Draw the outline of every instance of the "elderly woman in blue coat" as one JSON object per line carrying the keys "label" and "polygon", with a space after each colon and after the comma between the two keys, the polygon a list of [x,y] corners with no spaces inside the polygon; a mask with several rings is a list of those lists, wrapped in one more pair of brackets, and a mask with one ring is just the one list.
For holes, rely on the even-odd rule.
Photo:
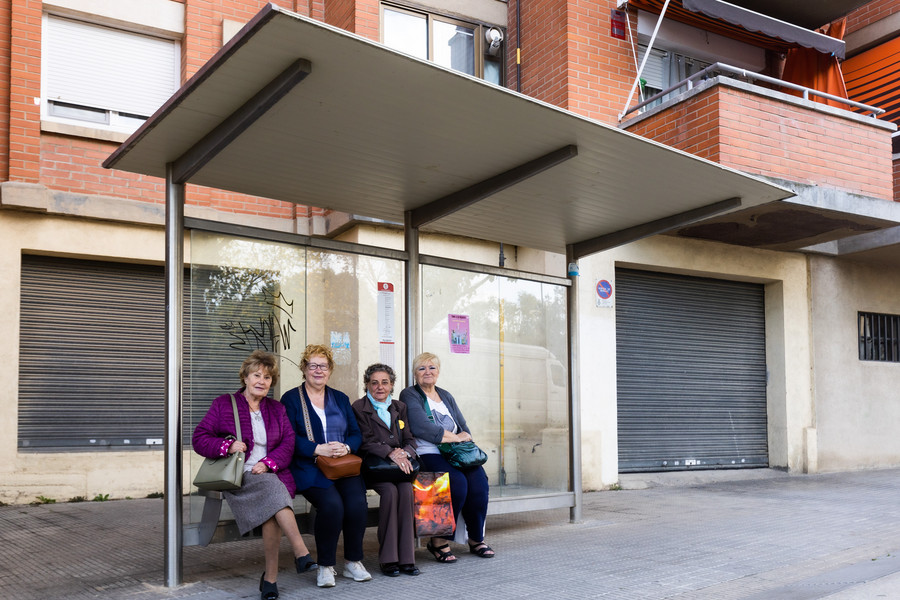
{"label": "elderly woman in blue coat", "polygon": [[[492,558],[495,552],[484,542],[484,527],[489,498],[489,485],[486,473],[482,466],[466,469],[458,469],[450,465],[437,448],[440,443],[472,441],[471,432],[452,394],[436,385],[440,371],[440,360],[435,354],[425,352],[417,356],[413,362],[414,385],[406,388],[400,393],[399,400],[406,404],[410,429],[416,440],[416,446],[422,471],[449,472],[452,508],[458,523],[461,514],[467,527],[469,551],[482,558]],[[432,537],[426,547],[438,562],[451,563],[456,561],[448,542],[451,537],[445,538]]]}
{"label": "elderly woman in blue coat", "polygon": [[234,394],[241,428],[241,439],[237,439],[231,394],[220,395],[212,403],[207,413],[194,430],[192,444],[195,451],[202,456],[210,458],[222,457],[239,452],[246,452],[242,487],[223,493],[234,515],[239,532],[243,535],[261,526],[265,559],[265,570],[260,580],[261,600],[278,599],[277,578],[280,540],[282,533],[288,538],[295,556],[297,573],[316,568],[297,526],[292,501],[296,487],[289,468],[294,451],[294,433],[282,404],[267,395],[278,379],[278,365],[274,355],[256,350],[244,360],[240,371],[241,389]]}
{"label": "elderly woman in blue coat", "polygon": [[[308,345],[301,358],[300,367],[304,380],[301,385],[286,392],[281,399],[295,434],[295,448],[290,468],[298,490],[316,509],[314,532],[316,542],[318,563],[317,585],[322,588],[335,586],[335,570],[338,539],[343,531],[345,560],[343,576],[358,581],[367,581],[372,578],[363,565],[363,539],[367,523],[368,509],[365,484],[361,476],[346,477],[332,481],[325,477],[315,462],[316,456],[339,457],[358,450],[363,439],[347,395],[326,385],[335,365],[331,349],[323,345]],[[308,414],[313,440],[307,434],[303,404]]]}

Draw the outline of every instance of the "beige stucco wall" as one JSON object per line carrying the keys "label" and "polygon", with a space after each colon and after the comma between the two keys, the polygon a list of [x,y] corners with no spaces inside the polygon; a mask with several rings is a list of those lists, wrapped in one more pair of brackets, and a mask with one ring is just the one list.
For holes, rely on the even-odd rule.
{"label": "beige stucco wall", "polygon": [[900,436],[897,431],[900,417],[900,364],[890,362],[860,361],[858,354],[858,311],[894,314],[900,314],[900,268],[821,257],[812,257],[810,261],[813,326],[816,412],[815,416],[818,442],[818,466],[821,471],[835,471],[900,466]]}
{"label": "beige stucco wall", "polygon": [[[40,495],[62,501],[78,496],[92,497],[108,494],[111,498],[140,497],[163,490],[163,451],[92,452],[17,452],[18,378],[12,376],[7,389],[7,401],[0,404],[0,502],[31,502]],[[159,228],[126,225],[6,210],[0,210],[0,278],[5,284],[0,287],[0,304],[6,317],[0,325],[0,335],[5,342],[0,347],[0,360],[17,372],[19,348],[21,257],[23,253],[64,256],[91,259],[161,264],[164,259],[164,231]]]}
{"label": "beige stucco wall", "polygon": [[578,340],[580,383],[578,390],[581,406],[583,469],[583,487],[588,490],[606,488],[618,481],[616,393],[616,355],[615,306],[597,306],[596,283],[602,279],[612,282],[615,300],[615,268],[622,267],[752,282],[765,284],[768,381],[768,425],[770,465],[795,471],[806,470],[804,436],[813,419],[810,372],[811,360],[806,260],[802,255],[751,249],[663,236],[658,236],[580,260],[578,298]]}

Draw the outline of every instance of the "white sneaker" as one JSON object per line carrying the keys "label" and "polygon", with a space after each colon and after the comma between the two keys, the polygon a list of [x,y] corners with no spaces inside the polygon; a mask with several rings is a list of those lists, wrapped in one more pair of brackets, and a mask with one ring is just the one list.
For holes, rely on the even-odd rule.
{"label": "white sneaker", "polygon": [[367,581],[372,579],[371,575],[364,567],[360,561],[353,561],[345,563],[343,574],[344,577],[351,578],[356,581],[359,582]]}
{"label": "white sneaker", "polygon": [[334,567],[328,566],[318,566],[317,581],[317,587],[335,587],[335,571]]}

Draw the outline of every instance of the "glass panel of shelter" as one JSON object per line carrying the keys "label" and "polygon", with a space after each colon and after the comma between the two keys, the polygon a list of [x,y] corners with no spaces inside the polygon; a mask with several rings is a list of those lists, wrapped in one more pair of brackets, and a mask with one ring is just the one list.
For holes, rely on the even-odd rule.
{"label": "glass panel of shelter", "polygon": [[[190,294],[184,392],[185,430],[191,433],[215,396],[238,390],[240,364],[249,352],[259,348],[279,355],[282,379],[271,393],[276,399],[303,380],[297,365],[307,342],[331,346],[336,365],[329,384],[354,400],[363,395],[362,373],[369,364],[382,361],[397,371],[396,397],[405,383],[403,313],[403,261],[191,230],[190,259]],[[495,497],[568,490],[568,435],[565,309],[565,289],[561,286],[428,266],[423,267],[423,349],[439,355],[442,363],[440,383],[457,398],[476,440],[490,454],[486,467]],[[465,315],[468,336],[451,345],[450,315]],[[188,433],[183,443],[190,457],[187,476],[191,481],[202,459],[190,450]],[[197,524],[201,518],[202,498],[191,501],[186,521]]]}
{"label": "glass panel of shelter", "polygon": [[501,430],[503,453],[500,458],[502,492],[506,495],[568,490],[568,428],[566,290],[561,286],[509,278],[499,278],[499,308],[501,384],[500,399],[503,420]]}
{"label": "glass panel of shelter", "polygon": [[561,286],[425,265],[422,276],[423,294],[423,349],[440,355],[441,371],[438,384],[454,395],[476,442],[489,454],[489,460],[485,467],[492,485],[492,496],[519,496],[568,490],[568,403],[566,365],[565,289]]}

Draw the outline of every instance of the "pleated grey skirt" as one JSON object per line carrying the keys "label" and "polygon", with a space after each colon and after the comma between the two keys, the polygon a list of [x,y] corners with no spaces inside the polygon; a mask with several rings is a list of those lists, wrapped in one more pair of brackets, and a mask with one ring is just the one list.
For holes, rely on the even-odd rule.
{"label": "pleated grey skirt", "polygon": [[235,521],[241,535],[248,533],[268,520],[284,507],[292,507],[292,500],[286,487],[274,473],[270,472],[256,474],[246,471],[243,476],[242,487],[234,491],[225,491],[224,496],[235,518]]}

